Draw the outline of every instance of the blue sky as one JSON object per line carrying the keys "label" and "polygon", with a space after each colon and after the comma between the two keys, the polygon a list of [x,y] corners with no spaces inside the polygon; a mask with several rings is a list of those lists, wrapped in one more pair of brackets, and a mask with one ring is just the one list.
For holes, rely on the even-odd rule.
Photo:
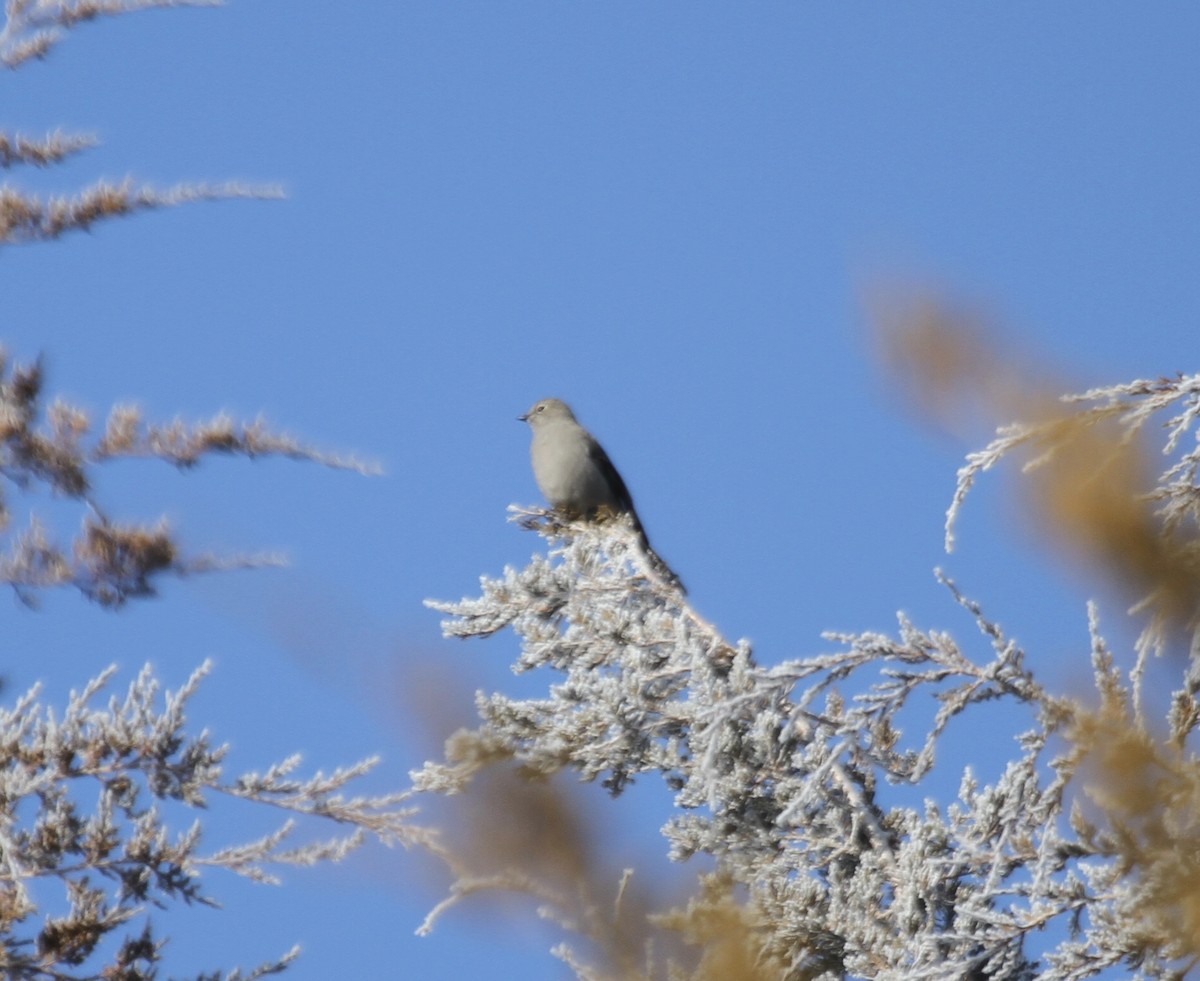
{"label": "blue sky", "polygon": [[[10,604],[8,692],[43,678],[57,697],[114,660],[125,684],[147,658],[174,684],[207,656],[218,665],[194,710],[194,721],[233,743],[232,766],[253,770],[298,749],[320,768],[379,752],[386,760],[373,786],[401,785],[453,725],[467,723],[473,687],[510,687],[511,638],[475,646],[444,643],[421,599],[471,594],[479,576],[525,560],[542,542],[506,522],[505,505],[538,501],[518,413],[548,394],[568,399],[623,471],[656,546],[685,579],[698,609],[770,662],[824,651],[821,630],[890,629],[896,609],[969,638],[974,629],[930,575],[939,564],[1025,643],[1047,682],[1067,690],[1087,676],[1085,596],[1106,595],[1095,580],[1054,560],[1018,516],[1005,477],[988,480],[967,507],[954,556],[941,553],[942,521],[965,444],[920,421],[878,365],[865,300],[880,283],[917,282],[976,304],[1002,326],[1002,343],[1056,372],[1073,388],[1194,369],[1200,306],[1200,138],[1200,12],[1188,5],[564,3],[238,3],[222,9],[151,12],[80,28],[48,60],[3,77],[0,122],[7,130],[85,129],[104,143],[67,166],[8,179],[45,191],[72,191],[96,178],[280,182],[288,200],[191,206],[107,225],[53,244],[4,251],[5,345],[19,359],[45,353],[50,387],[96,411],[133,399],[156,417],[260,414],[323,447],[357,451],[384,464],[386,476],[372,480],[283,462],[216,461],[185,477],[161,465],[125,464],[103,475],[99,497],[121,518],[169,516],[195,550],[287,549],[292,568],[165,584],[162,599],[112,615],[64,594],[33,613]],[[468,975],[562,978],[535,918],[454,913],[426,940],[411,936],[437,892],[421,859],[375,853],[333,871],[289,872],[284,890],[212,881],[228,909],[158,917],[176,935],[174,973],[256,960],[304,944],[293,978]],[[589,787],[584,805],[630,838],[612,847],[653,857],[662,798],[649,788],[616,803]],[[964,760],[1008,752],[1001,730],[957,742]],[[444,717],[424,718],[414,706],[444,705]]]}

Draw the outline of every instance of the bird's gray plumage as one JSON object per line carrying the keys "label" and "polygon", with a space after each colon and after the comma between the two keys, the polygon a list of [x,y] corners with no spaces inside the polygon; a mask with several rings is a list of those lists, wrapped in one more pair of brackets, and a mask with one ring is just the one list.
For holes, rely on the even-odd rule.
{"label": "bird's gray plumage", "polygon": [[538,486],[552,506],[576,516],[591,517],[604,510],[630,515],[641,546],[655,571],[665,579],[685,591],[679,578],[651,547],[625,482],[598,441],[578,423],[570,407],[559,399],[545,399],[536,403],[520,420],[528,422],[532,430],[531,461]]}

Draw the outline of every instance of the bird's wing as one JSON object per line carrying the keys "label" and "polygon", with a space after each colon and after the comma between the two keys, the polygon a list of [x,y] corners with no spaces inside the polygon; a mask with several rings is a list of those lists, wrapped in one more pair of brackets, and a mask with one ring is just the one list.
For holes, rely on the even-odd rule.
{"label": "bird's wing", "polygon": [[636,513],[632,498],[621,476],[602,447],[594,438],[589,435],[588,444],[588,456],[600,471],[608,485],[612,489],[615,500],[620,510],[633,514],[636,522]]}
{"label": "bird's wing", "polygon": [[659,576],[679,589],[682,594],[686,595],[687,591],[679,577],[663,559],[653,549],[638,516],[630,494],[622,478],[603,449],[595,439],[588,434],[587,446],[589,458],[599,470],[610,488],[620,509],[630,515],[641,545],[651,566]]}

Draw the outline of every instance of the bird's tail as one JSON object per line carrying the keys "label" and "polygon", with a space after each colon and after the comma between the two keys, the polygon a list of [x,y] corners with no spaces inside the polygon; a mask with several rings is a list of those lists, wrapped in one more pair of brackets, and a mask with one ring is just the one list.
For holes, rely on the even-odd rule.
{"label": "bird's tail", "polygon": [[635,512],[632,516],[634,528],[638,538],[638,543],[654,573],[671,586],[678,589],[683,595],[687,595],[687,590],[679,576],[673,570],[652,547],[647,535]]}

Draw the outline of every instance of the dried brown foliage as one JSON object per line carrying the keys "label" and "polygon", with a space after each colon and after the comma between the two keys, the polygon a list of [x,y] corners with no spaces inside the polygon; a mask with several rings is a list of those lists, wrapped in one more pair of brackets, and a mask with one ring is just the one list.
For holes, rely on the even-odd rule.
{"label": "dried brown foliage", "polygon": [[1173,957],[1200,963],[1200,765],[1194,755],[1144,730],[1127,706],[1109,704],[1099,711],[1081,713],[1071,733],[1082,767],[1082,783],[1095,807],[1076,816],[1085,839],[1104,852],[1118,856],[1120,869],[1135,879],[1137,885],[1120,910],[1136,928],[1139,941],[1146,950],[1165,950]]}
{"label": "dried brown foliage", "polygon": [[[141,212],[195,202],[237,198],[281,198],[279,188],[232,182],[219,184],[191,183],[165,189],[140,184],[129,178],[119,183],[100,180],[76,192],[45,197],[8,184],[0,187],[0,246],[54,240],[69,232],[89,230],[96,223]],[[0,64],[13,70],[45,56],[77,25],[94,19],[148,9],[187,6],[216,6],[220,0],[8,0],[0,33]],[[96,144],[94,135],[54,133],[39,138],[0,130],[0,168],[9,169],[18,165],[51,166]]]}
{"label": "dried brown foliage", "polygon": [[[249,457],[280,456],[368,473],[373,468],[355,459],[322,453],[285,434],[273,431],[261,420],[240,424],[222,414],[207,422],[189,424],[179,420],[160,426],[145,423],[138,408],[122,405],[113,410],[102,434],[94,438],[87,412],[59,399],[43,410],[43,372],[40,363],[12,366],[0,349],[0,533],[8,532],[7,548],[0,554],[0,582],[10,585],[25,602],[33,602],[38,590],[71,585],[102,605],[119,606],[132,598],[154,595],[154,579],[165,573],[178,574],[278,562],[274,557],[186,555],[164,520],[142,523],[122,523],[107,518],[93,494],[96,467],[126,458],[158,458],[185,469],[214,454],[233,454]],[[27,492],[39,485],[85,506],[80,529],[67,547],[59,545],[48,528],[34,515],[22,532],[12,532],[11,492]]]}
{"label": "dried brown foliage", "polygon": [[0,132],[0,168],[10,168],[18,164],[30,164],[36,166],[46,166],[59,162],[72,155],[95,145],[97,141],[94,137],[83,135],[69,135],[56,132],[41,138],[33,138],[22,135],[10,136]]}
{"label": "dried brown foliage", "polygon": [[138,212],[194,202],[236,198],[281,198],[283,193],[275,188],[258,188],[236,182],[219,185],[189,184],[166,190],[159,190],[146,185],[138,186],[130,179],[118,184],[100,181],[71,197],[59,196],[46,199],[9,187],[0,188],[0,244],[15,244],[53,240],[70,231],[85,231],[98,221],[128,216]]}
{"label": "dried brown foliage", "polygon": [[510,754],[480,741],[479,734],[460,731],[447,744],[448,758],[464,765],[462,791],[455,810],[469,819],[459,835],[437,849],[455,874],[450,896],[430,914],[420,932],[429,932],[442,913],[467,898],[481,893],[512,892],[536,899],[541,915],[567,929],[584,947],[563,943],[553,951],[584,981],[652,981],[659,978],[698,981],[776,981],[784,976],[802,981],[832,967],[833,961],[814,958],[797,972],[784,972],[782,959],[770,949],[772,932],[763,912],[742,897],[729,876],[700,874],[694,894],[674,903],[664,895],[654,896],[632,869],[616,870],[597,854],[607,832],[563,783],[514,762]]}
{"label": "dried brown foliage", "polygon": [[44,58],[63,38],[66,31],[82,23],[104,17],[151,9],[187,6],[218,6],[221,0],[7,0],[5,7],[5,21],[0,33],[0,64],[14,70],[31,60]]}

